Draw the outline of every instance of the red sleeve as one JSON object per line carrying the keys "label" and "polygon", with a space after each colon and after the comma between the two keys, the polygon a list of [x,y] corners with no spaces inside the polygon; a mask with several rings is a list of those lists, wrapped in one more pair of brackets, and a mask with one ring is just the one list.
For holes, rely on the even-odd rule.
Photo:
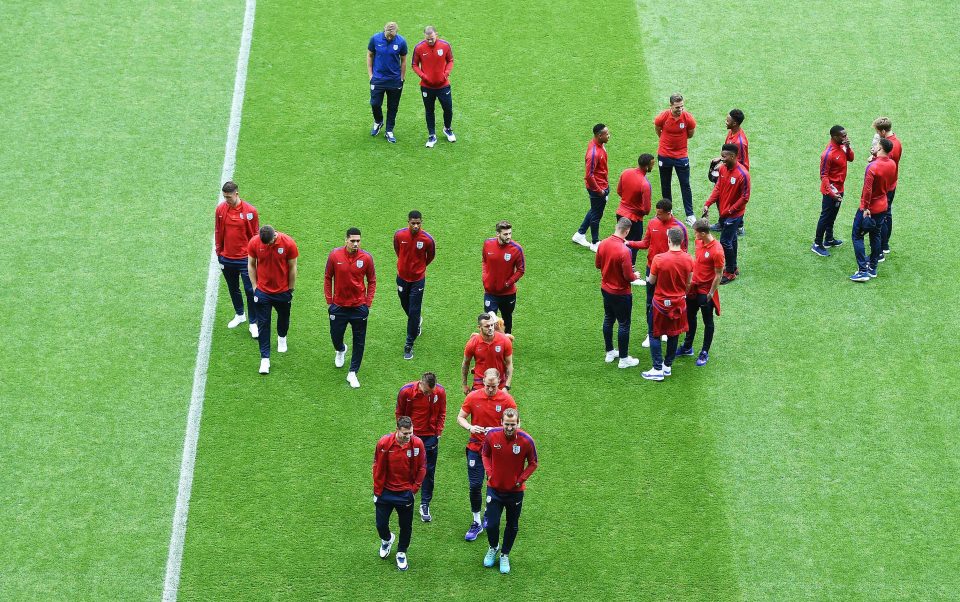
{"label": "red sleeve", "polygon": [[526,454],[527,466],[521,473],[518,478],[518,481],[522,484],[531,476],[538,466],[538,457],[535,443],[532,438],[527,435],[529,443],[529,447]]}
{"label": "red sleeve", "polygon": [[651,187],[648,180],[644,177],[642,177],[643,181],[641,185],[641,192],[640,213],[644,216],[649,214],[651,210]]}
{"label": "red sleeve", "polygon": [[517,260],[515,263],[515,271],[507,281],[505,286],[510,287],[523,277],[525,270],[525,263],[523,250],[520,248]]}
{"label": "red sleeve", "polygon": [[448,79],[449,75],[452,70],[454,62],[452,47],[447,43],[447,55],[446,64],[444,70],[444,79]]}
{"label": "red sleeve", "polygon": [[446,415],[446,406],[447,402],[445,389],[440,389],[437,393],[438,399],[436,404],[437,408],[436,407],[437,414],[434,425],[436,436],[440,437],[445,427]]}
{"label": "red sleeve", "polygon": [[464,358],[473,358],[475,354],[475,348],[476,344],[477,334],[472,334],[465,346],[464,353]]}
{"label": "red sleeve", "polygon": [[873,172],[873,162],[867,168],[865,172],[864,180],[860,203],[859,208],[862,210],[866,209],[869,205],[870,197],[872,192],[874,175]]}
{"label": "red sleeve", "polygon": [[288,237],[289,241],[288,256],[288,261],[291,260],[296,259],[299,255],[298,247],[293,239]]}
{"label": "red sleeve", "polygon": [[400,246],[399,236],[401,231],[399,229],[395,234],[393,239],[393,243],[395,254],[399,257]]}
{"label": "red sleeve", "polygon": [[623,200],[623,184],[624,178],[627,172],[625,170],[619,178],[616,190],[618,196]]}
{"label": "red sleeve", "polygon": [[417,49],[422,42],[419,42],[414,48],[413,53],[413,57],[411,61],[411,66],[415,73],[419,76],[421,80],[427,81],[426,75],[422,68],[418,59]]}
{"label": "red sleeve", "polygon": [[224,234],[222,222],[222,215],[219,206],[215,212],[215,248],[217,256],[222,255],[224,239]]}
{"label": "red sleeve", "polygon": [[333,279],[334,275],[333,252],[330,252],[325,269],[324,288],[325,299],[327,304],[329,305],[333,303]]}
{"label": "red sleeve", "polygon": [[741,173],[743,180],[741,183],[740,194],[730,207],[730,213],[737,214],[744,209],[749,200],[751,184],[749,175],[745,169]]}
{"label": "red sleeve", "polygon": [[650,224],[648,221],[647,228],[644,233],[643,239],[640,241],[626,241],[627,246],[631,248],[640,249],[645,249],[649,248],[650,242]]}
{"label": "red sleeve", "polygon": [[654,120],[654,125],[663,128],[666,118],[666,110],[657,115]]}
{"label": "red sleeve", "polygon": [[419,451],[415,456],[416,469],[415,470],[415,479],[412,490],[415,495],[418,492],[422,484],[426,474],[426,452],[425,447],[421,439],[416,439],[416,446]]}
{"label": "red sleeve", "polygon": [[630,252],[625,252],[621,254],[621,266],[623,273],[623,275],[627,282],[633,281],[634,277],[634,268]]}
{"label": "red sleeve", "polygon": [[650,275],[658,275],[660,263],[661,262],[657,260],[663,255],[657,255],[651,263],[650,268]]}
{"label": "red sleeve", "polygon": [[830,190],[829,173],[829,152],[830,148],[828,144],[827,148],[821,156],[820,175],[821,183],[820,192],[825,195],[831,194]]}
{"label": "red sleeve", "polygon": [[250,237],[258,235],[259,231],[259,216],[258,212],[255,208],[251,207],[251,210],[253,214],[253,219],[247,222],[252,226],[250,229]]}
{"label": "red sleeve", "polygon": [[847,161],[849,162],[853,162],[854,160],[854,153],[853,149],[849,146],[847,146],[846,149],[846,153]]}
{"label": "red sleeve", "polygon": [[692,132],[697,127],[697,123],[694,117],[689,113],[687,113],[688,123],[687,129],[688,131],[688,137],[690,132]]}
{"label": "red sleeve", "polygon": [[428,242],[426,253],[426,265],[431,264],[435,257],[435,242],[431,237]]}
{"label": "red sleeve", "polygon": [[585,179],[588,189],[595,191],[602,191],[597,182],[594,174],[597,164],[596,152],[597,150],[595,144],[590,144],[585,155]]}
{"label": "red sleeve", "polygon": [[598,270],[602,268],[602,253],[600,253],[598,248],[598,252],[594,254],[595,256],[595,266]]}
{"label": "red sleeve", "polygon": [[404,390],[402,387],[398,393],[396,406],[395,413],[395,419],[398,419],[402,416],[411,416],[408,412],[407,405],[407,400],[404,394]]}
{"label": "red sleeve", "polygon": [[252,237],[247,244],[247,251],[248,257],[256,257],[256,239]]}
{"label": "red sleeve", "polygon": [[484,470],[488,478],[492,475],[493,464],[491,454],[491,449],[489,441],[490,437],[484,437],[481,450],[481,454]]}
{"label": "red sleeve", "polygon": [[386,437],[379,439],[374,452],[373,472],[374,494],[378,496],[382,494],[386,479],[386,465],[385,461],[381,460],[381,453],[380,448]]}
{"label": "red sleeve", "polygon": [[506,339],[504,346],[504,357],[510,357],[513,353],[513,344],[512,340],[508,337],[506,337],[507,341]]}
{"label": "red sleeve", "polygon": [[375,269],[372,257],[368,253],[369,265],[366,272],[367,280],[367,294],[365,299],[365,303],[369,309],[372,305],[376,289],[376,280]]}

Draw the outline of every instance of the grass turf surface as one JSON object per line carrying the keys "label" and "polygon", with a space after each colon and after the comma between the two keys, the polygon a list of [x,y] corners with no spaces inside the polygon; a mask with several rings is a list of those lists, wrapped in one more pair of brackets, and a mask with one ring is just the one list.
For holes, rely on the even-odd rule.
{"label": "grass turf surface", "polygon": [[[646,599],[948,598],[957,588],[958,426],[953,368],[957,316],[934,310],[938,301],[957,298],[957,254],[922,239],[927,217],[943,215],[959,169],[941,155],[960,134],[957,93],[942,68],[958,59],[957,11],[918,7],[888,2],[878,14],[825,4],[740,3],[737,13],[705,12],[692,2],[674,3],[666,16],[659,6],[570,2],[559,5],[443,2],[416,13],[381,3],[363,6],[259,6],[236,173],[242,195],[301,246],[301,260],[288,355],[275,357],[271,377],[257,377],[255,342],[222,326],[231,313],[225,292],[221,295],[181,584],[182,599],[295,598],[371,599],[393,591],[454,600],[506,585],[479,565],[486,544],[461,541],[469,520],[462,448],[466,435],[455,425],[459,357],[480,305],[479,244],[507,216],[528,256],[516,313],[516,395],[525,427],[537,440],[543,465],[531,481],[508,586],[516,597]],[[69,591],[82,597],[149,597],[154,582],[159,593],[197,320],[186,320],[171,334],[169,318],[139,329],[145,373],[108,354],[112,372],[100,383],[73,382],[64,404],[6,407],[16,425],[32,426],[13,440],[14,467],[34,467],[8,478],[34,489],[16,509],[35,508],[17,532],[3,590],[27,596]],[[651,118],[679,88],[700,124],[691,148],[696,206],[709,193],[701,170],[722,141],[724,113],[735,105],[746,111],[754,190],[740,251],[744,277],[726,289],[711,364],[700,370],[685,360],[667,383],[654,384],[601,363],[600,302],[592,256],[567,241],[587,208],[580,163],[592,123],[604,120],[614,132],[609,148],[612,177],[654,147]],[[826,261],[807,251],[819,206],[815,167],[831,124],[845,124],[859,152],[847,188],[858,192],[873,116],[889,113],[905,148],[892,257],[868,286],[845,281],[854,266],[849,242]],[[390,430],[395,390],[430,368],[450,390],[448,430],[442,441],[432,525],[415,524],[407,575],[376,558],[368,467],[375,437]],[[388,18],[397,19],[412,48],[421,26],[432,22],[453,45],[457,145],[423,149],[422,107],[413,84],[401,102],[397,147],[369,138],[363,59],[365,40]],[[359,392],[349,389],[332,362],[322,291],[322,265],[348,225],[359,225],[379,268],[380,291],[374,304]],[[217,58],[171,52],[177,69],[206,63],[221,83],[200,100],[208,119],[171,119],[184,128],[201,128],[185,147],[206,154],[181,163],[159,142],[144,161],[207,166],[163,187],[205,198],[219,171],[234,48],[216,48]],[[417,206],[440,247],[426,286],[424,332],[413,363],[400,360],[404,320],[393,292],[392,233]],[[141,304],[172,315],[198,315],[210,206],[186,203],[176,225],[193,229],[192,271],[147,245],[155,285],[117,303],[134,324]],[[85,430],[74,426],[56,450],[26,448],[56,424],[85,421],[89,400],[108,387],[117,400],[101,414],[128,429],[102,457],[85,456]],[[114,505],[97,505],[87,483],[118,472],[107,460],[121,456],[130,469],[158,477],[108,481]],[[15,316],[7,328],[43,326],[73,288],[61,286],[59,305],[17,297],[36,313]],[[59,383],[81,367],[54,352],[65,343],[43,338],[41,347]],[[25,400],[51,395],[26,363],[15,372]],[[164,235],[149,215],[112,215],[141,237]],[[155,412],[157,448],[144,451],[131,433],[144,428],[143,411]],[[49,238],[49,226],[19,203],[5,211]],[[53,493],[41,468],[60,465],[72,475]],[[241,7],[219,7],[203,22],[237,23]],[[111,170],[87,171],[87,190],[116,179]],[[172,68],[146,62],[139,73],[145,85]],[[86,324],[64,317],[79,355]],[[150,528],[130,539],[105,533],[135,528],[145,515]],[[837,223],[846,231],[854,208],[849,200]],[[145,392],[162,391],[165,403],[143,403]],[[634,330],[634,355],[643,356],[640,323]],[[10,194],[30,195],[26,177]],[[48,562],[29,558],[35,541]],[[77,314],[97,307],[82,297]],[[118,283],[142,271],[117,272]],[[73,538],[64,563],[61,541]],[[100,353],[115,348],[103,334]]]}

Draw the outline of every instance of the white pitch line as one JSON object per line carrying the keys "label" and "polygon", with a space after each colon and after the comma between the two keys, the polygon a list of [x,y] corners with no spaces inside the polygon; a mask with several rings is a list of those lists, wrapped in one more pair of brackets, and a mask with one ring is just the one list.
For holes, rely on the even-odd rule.
{"label": "white pitch line", "polygon": [[[196,358],[191,398],[187,420],[176,503],[168,554],[162,597],[163,602],[173,602],[177,599],[184,543],[203,405],[206,385],[220,275],[215,249],[211,246],[204,304]],[[236,163],[236,156],[254,22],[256,0],[246,0],[244,19],[240,46],[237,60],[235,81],[220,184],[232,179]]]}

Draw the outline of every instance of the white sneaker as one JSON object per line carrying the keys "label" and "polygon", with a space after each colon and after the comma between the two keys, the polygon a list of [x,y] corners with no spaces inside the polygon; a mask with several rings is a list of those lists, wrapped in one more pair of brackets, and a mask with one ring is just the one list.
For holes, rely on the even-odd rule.
{"label": "white sneaker", "polygon": [[277,351],[280,353],[284,353],[287,352],[287,342],[286,337],[278,337]]}
{"label": "white sneaker", "polygon": [[261,374],[269,374],[270,368],[270,358],[262,358],[260,363],[259,372]]}
{"label": "white sneaker", "polygon": [[646,281],[642,278],[638,278],[640,279],[633,280],[630,285],[637,286],[646,286]]}
{"label": "white sneaker", "polygon": [[452,129],[448,129],[444,128],[443,132],[449,142],[453,143],[457,141],[457,139]]}
{"label": "white sneaker", "polygon": [[587,240],[584,234],[577,232],[573,235],[572,240],[573,242],[582,246],[589,248],[591,244]]}
{"label": "white sneaker", "polygon": [[247,320],[245,314],[237,314],[227,325],[228,329],[234,329],[240,324]]}
{"label": "white sneaker", "polygon": [[408,567],[408,563],[407,561],[406,554],[399,551],[396,555],[396,562],[397,566],[400,571],[406,571]]}
{"label": "white sneaker", "polygon": [[335,352],[335,358],[334,363],[335,367],[340,368],[344,366],[345,361],[345,357],[348,347],[345,343],[344,350]]}
{"label": "white sneaker", "polygon": [[688,226],[693,226],[697,218],[693,215],[688,215],[685,221]]}
{"label": "white sneaker", "polygon": [[666,342],[668,341],[668,336],[666,335],[661,335],[661,341],[665,343]]}
{"label": "white sneaker", "polygon": [[622,369],[637,366],[639,363],[639,359],[631,356],[628,356],[620,359],[617,367]]}
{"label": "white sneaker", "polygon": [[655,381],[662,381],[664,378],[664,371],[652,368],[648,371],[642,372],[641,376],[645,379]]}
{"label": "white sneaker", "polygon": [[360,384],[355,372],[348,372],[346,379],[352,388],[359,388]]}
{"label": "white sneaker", "polygon": [[382,560],[388,557],[390,553],[396,538],[395,534],[391,532],[391,536],[389,541],[385,542],[381,540],[381,543],[379,549],[379,555]]}
{"label": "white sneaker", "polygon": [[432,136],[429,136],[425,144],[426,148],[432,148],[436,145],[437,141],[437,140],[436,136],[430,135]]}
{"label": "white sneaker", "polygon": [[588,248],[594,253],[596,253],[598,248],[598,244],[600,243],[591,243]]}
{"label": "white sneaker", "polygon": [[258,338],[259,334],[258,327],[256,323],[251,323],[249,327],[249,331],[251,335],[251,337],[255,339]]}
{"label": "white sneaker", "polygon": [[663,375],[666,376],[670,376],[672,373],[672,368],[669,366],[664,365],[662,369]]}
{"label": "white sneaker", "polygon": [[605,363],[611,363],[616,360],[619,356],[619,351],[616,349],[606,352],[605,359]]}
{"label": "white sneaker", "polygon": [[650,346],[650,339],[649,334],[640,345],[644,348],[649,348]]}

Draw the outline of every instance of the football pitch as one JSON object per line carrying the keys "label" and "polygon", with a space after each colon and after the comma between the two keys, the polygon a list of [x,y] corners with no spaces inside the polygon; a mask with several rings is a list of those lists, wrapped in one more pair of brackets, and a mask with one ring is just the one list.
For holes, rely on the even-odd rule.
{"label": "football pitch", "polygon": [[[177,597],[181,600],[393,600],[397,599],[820,600],[958,599],[960,593],[960,414],[957,406],[960,254],[951,240],[960,137],[960,9],[950,2],[800,2],[748,0],[723,6],[696,2],[442,0],[418,4],[260,1],[256,9],[234,177],[262,220],[295,238],[301,254],[287,354],[274,354],[270,376],[260,376],[257,346],[244,328],[225,328],[234,311],[220,285]],[[155,600],[163,594],[224,154],[244,12],[243,0],[144,2],[8,0],[0,5],[0,210],[6,227],[0,253],[5,351],[0,377],[0,600]],[[599,276],[591,253],[569,241],[588,206],[582,160],[594,123],[607,123],[611,182],[642,153],[657,151],[652,119],[679,90],[699,125],[689,145],[694,208],[711,192],[705,171],[724,139],[726,113],[740,107],[750,141],[752,193],[738,255],[743,276],[721,290],[723,310],[707,366],[678,358],[671,378],[657,384],[603,362]],[[506,218],[527,257],[514,320],[514,393],[524,429],[536,439],[541,464],[529,482],[509,576],[481,567],[486,541],[464,542],[470,518],[464,455],[467,433],[456,424],[462,351],[482,307],[480,246]],[[449,394],[430,525],[415,521],[407,573],[377,556],[370,461],[378,437],[392,430],[397,390],[430,369]],[[368,39],[393,19],[412,49],[429,23],[453,46],[454,143],[428,148],[415,74],[409,71],[392,145],[371,136],[365,53]],[[326,258],[350,226],[358,226],[379,273],[358,390],[334,366],[322,280]],[[870,123],[887,114],[903,144],[891,254],[871,282],[855,285],[850,230],[873,132]],[[402,360],[406,319],[395,294],[392,236],[418,208],[438,248],[426,282],[423,331],[413,361]],[[847,243],[825,259],[809,251],[820,206],[818,159],[835,124],[846,126],[856,153],[836,231]],[[635,300],[631,353],[649,368],[640,294]],[[616,202],[613,194],[600,233],[610,235]]]}

